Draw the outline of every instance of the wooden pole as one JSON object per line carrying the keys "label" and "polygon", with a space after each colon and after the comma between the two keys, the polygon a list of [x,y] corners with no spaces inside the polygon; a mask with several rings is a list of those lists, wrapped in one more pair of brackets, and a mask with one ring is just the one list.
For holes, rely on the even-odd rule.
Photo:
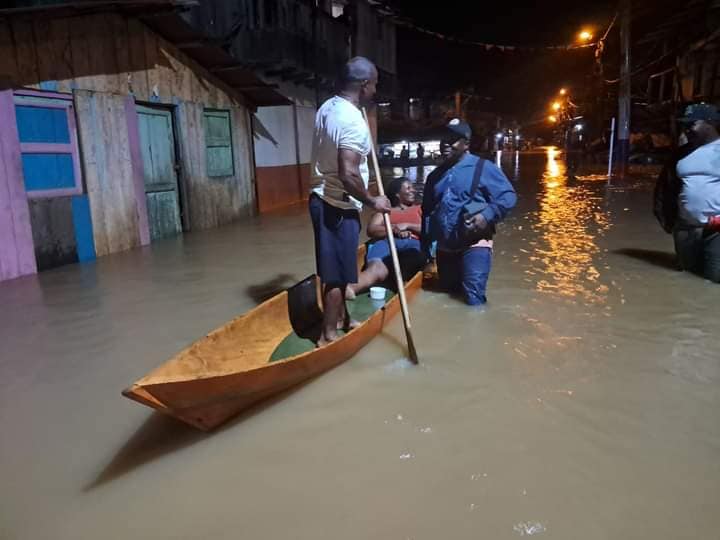
{"label": "wooden pole", "polygon": [[[415,364],[419,363],[418,356],[414,344],[411,328],[411,324],[403,280],[389,214],[385,213],[383,216],[394,269],[400,302],[408,348],[408,353],[411,361]],[[384,189],[374,142],[371,135],[371,155],[379,192],[380,196],[385,196]],[[363,107],[362,111],[366,124],[370,127],[366,110]]]}
{"label": "wooden pole", "polygon": [[609,144],[608,174],[608,182],[610,182],[612,176],[613,158],[614,147],[615,131],[615,124],[616,120],[614,116],[611,121],[611,128]]}

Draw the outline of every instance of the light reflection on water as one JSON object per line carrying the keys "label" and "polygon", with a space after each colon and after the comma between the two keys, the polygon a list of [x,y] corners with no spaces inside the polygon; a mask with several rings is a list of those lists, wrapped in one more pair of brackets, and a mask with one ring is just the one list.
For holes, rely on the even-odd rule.
{"label": "light reflection on water", "polygon": [[[421,361],[420,367],[407,364],[401,316],[345,364],[232,422],[212,435],[197,435],[121,398],[117,390],[210,330],[257,305],[253,291],[307,275],[314,267],[313,238],[306,207],[250,220],[98,260],[4,283],[0,288],[0,434],[0,537],[63,540],[86,538],[125,539],[128,519],[158,540],[184,538],[262,538],[518,538],[524,536],[562,540],[613,538],[717,538],[717,513],[708,501],[720,500],[720,469],[716,466],[720,433],[720,343],[717,337],[717,286],[614,251],[628,247],[673,250],[648,210],[652,181],[635,192],[622,183],[608,189],[599,181],[567,180],[563,163],[548,151],[520,155],[519,204],[498,233],[488,307],[481,313],[446,295],[423,290],[409,306]],[[506,151],[501,163],[509,177],[514,171],[513,156]],[[238,504],[238,485],[251,494]],[[602,281],[612,286],[612,294],[597,290]],[[627,291],[628,303],[620,303],[619,286]],[[266,519],[270,511],[288,519]]]}
{"label": "light reflection on water", "polygon": [[381,172],[386,183],[390,180],[396,178],[405,177],[414,183],[424,183],[429,175],[436,167],[435,165],[424,165],[426,166],[416,167],[415,166],[406,168],[398,167],[383,167]]}
{"label": "light reflection on water", "polygon": [[[606,301],[609,290],[607,286],[601,283],[600,249],[598,241],[610,227],[608,209],[603,207],[605,199],[604,183],[593,177],[568,178],[566,165],[558,148],[550,146],[545,149],[545,166],[539,179],[538,210],[529,215],[534,234],[520,250],[529,260],[525,272],[536,290],[546,293],[554,293],[563,297],[581,299],[587,302],[602,303]],[[421,199],[425,180],[435,166],[405,168],[397,167],[387,167],[382,170],[385,181],[403,176],[409,178],[415,185],[419,197]],[[512,181],[516,182],[522,174],[518,152],[496,152],[494,156],[497,165],[501,166]],[[519,193],[521,197],[525,195],[521,189]],[[597,177],[606,181],[606,177]]]}
{"label": "light reflection on water", "polygon": [[538,291],[555,293],[567,297],[580,297],[587,302],[600,303],[605,301],[609,289],[600,283],[601,273],[594,260],[600,250],[597,241],[610,226],[607,214],[602,207],[602,197],[581,186],[571,185],[567,177],[565,163],[558,159],[558,153],[555,147],[549,147],[546,151],[546,166],[540,181],[543,188],[539,194],[539,209],[534,229],[539,233],[539,240],[530,258],[532,264],[526,273],[537,278],[536,287]]}

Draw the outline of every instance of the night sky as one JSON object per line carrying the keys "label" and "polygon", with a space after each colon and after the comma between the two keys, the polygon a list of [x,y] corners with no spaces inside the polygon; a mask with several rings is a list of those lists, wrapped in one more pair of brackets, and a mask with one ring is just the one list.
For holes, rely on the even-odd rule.
{"label": "night sky", "polygon": [[[431,30],[474,40],[524,45],[564,44],[572,41],[578,28],[587,25],[599,25],[604,27],[611,18],[618,0],[595,0],[591,2],[564,0],[554,0],[550,2],[516,1],[499,1],[495,2],[479,1],[445,0],[433,3],[414,0],[390,0],[390,4],[402,15],[412,19]],[[438,5],[444,6],[442,10],[438,10]]]}
{"label": "night sky", "polygon": [[[420,95],[444,95],[462,87],[474,87],[476,93],[487,97],[488,110],[525,117],[536,114],[545,107],[549,98],[562,86],[585,85],[593,65],[593,50],[537,52],[487,52],[482,47],[467,46],[439,40],[406,28],[398,27],[398,69],[401,82],[408,93]],[[389,4],[401,15],[430,30],[464,39],[508,45],[535,47],[573,43],[580,29],[589,27],[601,34],[611,21],[617,5],[616,0],[532,2],[522,1],[474,2],[446,0],[439,3],[419,2],[415,0],[390,0]]]}

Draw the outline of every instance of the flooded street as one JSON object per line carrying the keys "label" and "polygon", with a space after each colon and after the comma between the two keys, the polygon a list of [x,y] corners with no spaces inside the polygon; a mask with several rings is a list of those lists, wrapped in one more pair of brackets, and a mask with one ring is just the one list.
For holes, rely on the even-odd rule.
{"label": "flooded street", "polygon": [[718,538],[717,511],[720,492],[720,349],[717,286],[675,270],[671,237],[662,232],[651,213],[652,180],[639,177],[621,183],[590,175],[567,179],[564,162],[552,150],[542,153],[502,155],[501,164],[519,192],[519,205],[499,231],[486,308],[477,311],[440,293],[421,292],[410,305],[420,367],[405,361],[401,318],[350,361],[302,387],[254,409],[208,436],[121,397],[120,390],[197,338],[314,271],[312,232],[305,207],[103,258],[93,264],[72,266],[0,284],[0,540],[194,539],[510,539],[528,536],[566,540]]}

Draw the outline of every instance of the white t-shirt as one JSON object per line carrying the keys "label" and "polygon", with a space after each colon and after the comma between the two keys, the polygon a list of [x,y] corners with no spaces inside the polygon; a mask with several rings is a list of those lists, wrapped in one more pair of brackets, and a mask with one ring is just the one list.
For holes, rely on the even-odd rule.
{"label": "white t-shirt", "polygon": [[679,199],[679,212],[681,220],[689,225],[699,226],[706,225],[710,216],[720,216],[720,139],[700,147],[678,162],[676,171],[683,184]]}
{"label": "white t-shirt", "polygon": [[326,101],[317,112],[316,116],[311,165],[311,191],[333,206],[346,209],[362,209],[362,203],[347,194],[339,177],[338,168],[338,152],[340,148],[351,150],[361,155],[360,173],[367,189],[369,178],[367,157],[371,149],[371,136],[361,111],[349,101],[339,96],[334,96]]}

